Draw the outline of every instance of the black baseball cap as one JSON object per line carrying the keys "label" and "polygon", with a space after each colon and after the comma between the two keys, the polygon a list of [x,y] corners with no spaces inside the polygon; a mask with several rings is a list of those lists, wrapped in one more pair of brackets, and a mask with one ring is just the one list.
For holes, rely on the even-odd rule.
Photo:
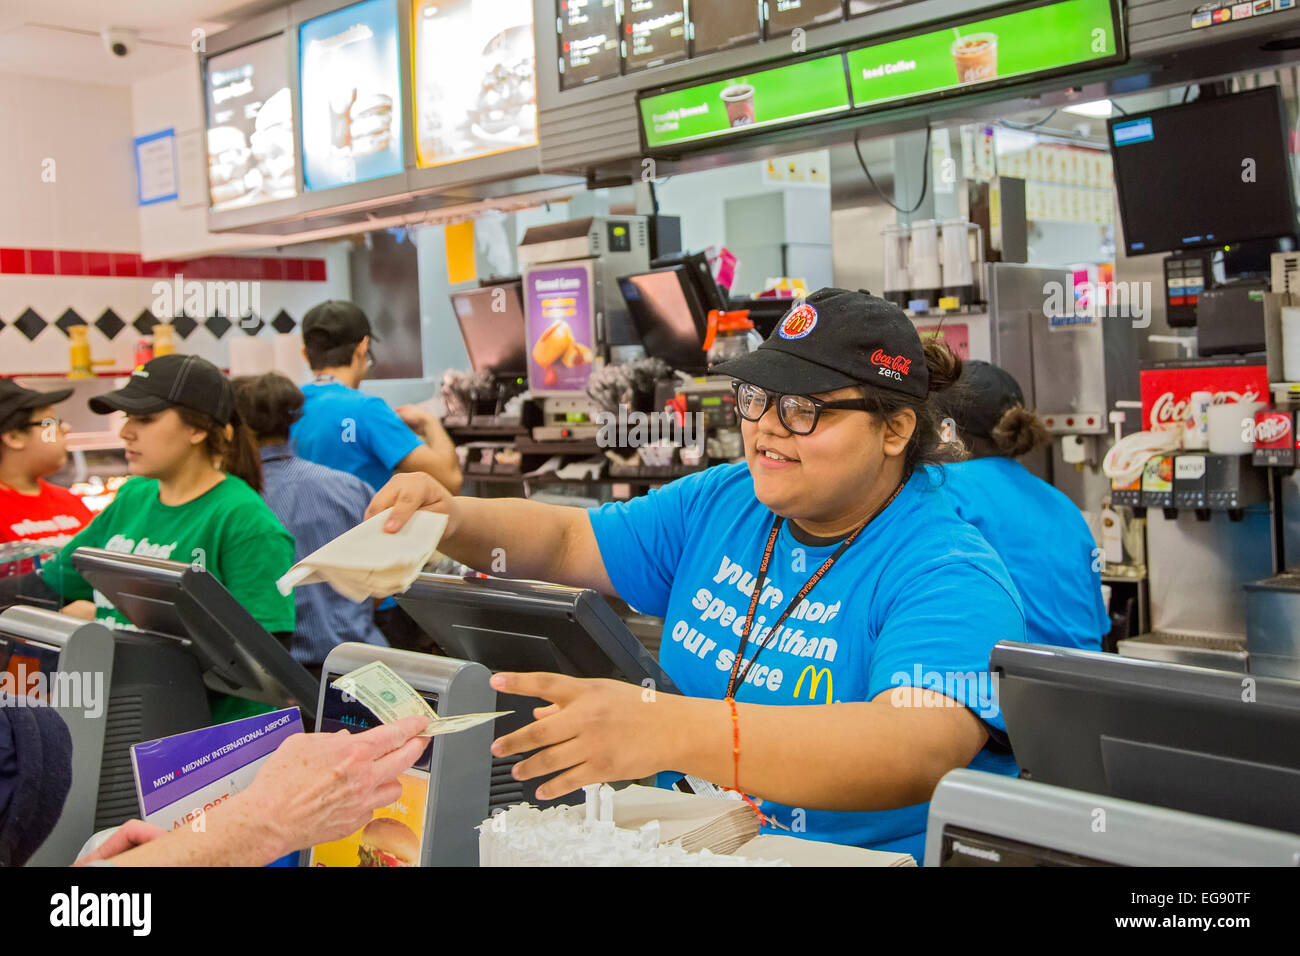
{"label": "black baseball cap", "polygon": [[127,384],[119,390],[90,399],[89,406],[97,414],[108,414],[114,411],[123,411],[129,414],[153,414],[174,406],[181,406],[207,415],[222,426],[230,422],[234,405],[233,390],[227,378],[215,365],[196,355],[171,354],[155,358],[134,370]]}
{"label": "black baseball cap", "polygon": [[11,379],[2,379],[0,383],[0,433],[10,431],[24,424],[30,411],[61,403],[72,395],[73,389],[69,388],[46,392],[24,388]]}
{"label": "black baseball cap", "polygon": [[328,300],[318,304],[307,311],[302,320],[302,332],[304,345],[311,350],[325,351],[342,346],[355,345],[368,336],[375,340],[369,321],[364,312],[354,303],[342,300]]}
{"label": "black baseball cap", "polygon": [[823,287],[796,305],[778,322],[773,334],[752,353],[714,367],[710,374],[725,375],[780,393],[813,394],[864,384],[901,392],[923,399],[929,394],[929,378],[921,340],[914,326],[899,307],[867,292]]}
{"label": "black baseball cap", "polygon": [[981,360],[970,360],[963,363],[963,370],[955,388],[943,396],[939,403],[941,413],[953,419],[961,433],[978,437],[991,438],[992,432],[1007,410],[1024,402],[1023,392],[1013,376],[1000,367]]}

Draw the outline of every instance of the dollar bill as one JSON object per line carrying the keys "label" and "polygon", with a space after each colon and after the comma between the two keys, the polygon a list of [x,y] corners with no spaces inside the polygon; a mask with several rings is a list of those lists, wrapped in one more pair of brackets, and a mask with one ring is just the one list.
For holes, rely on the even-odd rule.
{"label": "dollar bill", "polygon": [[419,736],[434,736],[462,731],[507,714],[513,711],[439,717],[436,712],[421,695],[385,663],[375,661],[336,679],[331,685],[361,703],[384,723],[391,723],[410,716],[424,716],[429,723]]}

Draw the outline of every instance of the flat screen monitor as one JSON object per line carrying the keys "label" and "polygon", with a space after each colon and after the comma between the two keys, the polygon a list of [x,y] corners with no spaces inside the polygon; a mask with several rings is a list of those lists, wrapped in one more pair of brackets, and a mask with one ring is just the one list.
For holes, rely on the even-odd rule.
{"label": "flat screen monitor", "polygon": [[625,71],[629,73],[682,60],[687,57],[689,39],[685,0],[624,0],[623,9],[624,61]]}
{"label": "flat screen monitor", "polygon": [[309,192],[396,175],[404,171],[402,77],[399,62],[399,37],[398,4],[393,0],[365,0],[301,23],[298,29],[299,57],[299,89],[304,186]]}
{"label": "flat screen monitor", "polygon": [[492,671],[545,671],[578,677],[618,679],[648,686],[670,693],[679,692],[666,673],[599,594],[594,591],[536,582],[461,577],[423,573],[406,593],[396,596],[399,604],[449,656],[482,664]]}
{"label": "flat screen monitor", "polygon": [[692,56],[699,56],[718,51],[757,42],[760,35],[760,14],[761,0],[714,0],[708,3],[691,3]]}
{"label": "flat screen monitor", "polygon": [[652,268],[660,268],[679,264],[685,266],[695,288],[700,302],[706,313],[710,310],[726,311],[729,307],[729,299],[716,280],[706,254],[702,252],[679,252],[656,257],[651,263]]}
{"label": "flat screen monitor", "polygon": [[206,132],[210,204],[212,211],[223,211],[297,196],[296,144],[285,35],[278,34],[208,58],[204,64],[207,128]]}
{"label": "flat screen monitor", "polygon": [[79,548],[73,553],[72,562],[77,571],[139,630],[188,640],[200,664],[206,685],[217,691],[259,701],[276,707],[299,706],[306,717],[315,718],[317,683],[274,636],[265,630],[213,575],[184,563],[117,553],[101,549]]}
{"label": "flat screen monitor", "polygon": [[528,367],[521,281],[513,281],[455,293],[450,298],[474,371],[489,371],[500,377],[516,377],[526,374]]}
{"label": "flat screen monitor", "polygon": [[1295,201],[1287,143],[1289,131],[1279,87],[1272,86],[1233,95],[1214,97],[1187,104],[1113,118],[1107,122],[1116,187],[1127,254],[1136,255],[1200,247],[1222,246],[1240,241],[1294,235],[1297,230]]}
{"label": "flat screen monitor", "polygon": [[560,86],[562,90],[572,89],[593,82],[618,76],[620,72],[620,41],[618,11],[616,0],[561,0],[557,20],[559,51]]}
{"label": "flat screen monitor", "polygon": [[804,29],[825,24],[842,21],[844,14],[844,8],[842,0],[766,0],[767,19],[765,26],[767,39],[787,36],[796,28]]}
{"label": "flat screen monitor", "polygon": [[1123,657],[1113,654],[1002,641],[991,652],[990,667],[1012,748],[1024,779],[1294,833],[1300,829],[1300,682]]}
{"label": "flat screen monitor", "polygon": [[422,167],[441,165],[537,145],[537,107],[532,0],[414,0],[412,11],[415,128],[417,164]]}
{"label": "flat screen monitor", "polygon": [[694,284],[686,267],[682,264],[639,274],[619,278],[619,284],[631,318],[648,356],[662,359],[675,369],[696,370],[707,367],[707,354],[703,348],[707,327],[707,317],[698,298]]}

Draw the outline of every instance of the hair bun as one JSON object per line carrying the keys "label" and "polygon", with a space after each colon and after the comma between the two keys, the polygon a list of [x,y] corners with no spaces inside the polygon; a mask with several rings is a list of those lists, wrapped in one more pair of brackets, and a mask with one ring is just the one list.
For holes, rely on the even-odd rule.
{"label": "hair bun", "polygon": [[962,359],[955,354],[947,344],[933,337],[926,337],[923,342],[923,350],[929,375],[929,391],[932,393],[944,391],[952,387],[960,378],[963,365]]}
{"label": "hair bun", "polygon": [[990,437],[1000,453],[1008,457],[1019,457],[1048,442],[1051,438],[1044,424],[1037,414],[1027,409],[1023,405],[1017,404],[1007,409],[993,429]]}

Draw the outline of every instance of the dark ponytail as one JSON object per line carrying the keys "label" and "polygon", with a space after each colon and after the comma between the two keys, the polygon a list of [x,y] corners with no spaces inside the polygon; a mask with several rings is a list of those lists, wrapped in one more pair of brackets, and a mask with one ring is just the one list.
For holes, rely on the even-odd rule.
{"label": "dark ponytail", "polygon": [[1038,415],[1018,404],[1007,409],[991,432],[992,442],[999,455],[1012,458],[1020,457],[1048,442],[1050,437],[1046,427]]}
{"label": "dark ponytail", "polygon": [[[887,390],[871,384],[858,386],[862,397],[873,405],[869,411],[888,428],[891,418],[909,407],[915,415],[916,425],[904,453],[904,475],[910,475],[918,466],[941,464],[965,458],[964,449],[959,443],[945,443],[939,429],[939,414],[932,397],[921,399],[893,390]],[[962,374],[962,360],[944,343],[933,337],[925,337],[923,341],[923,351],[928,372],[930,396],[951,389]]]}
{"label": "dark ponytail", "polygon": [[252,432],[244,423],[237,408],[232,411],[231,421],[228,426],[223,426],[207,415],[182,406],[176,406],[177,412],[186,425],[206,432],[204,447],[213,462],[225,472],[241,479],[260,495],[263,489],[260,454]]}

